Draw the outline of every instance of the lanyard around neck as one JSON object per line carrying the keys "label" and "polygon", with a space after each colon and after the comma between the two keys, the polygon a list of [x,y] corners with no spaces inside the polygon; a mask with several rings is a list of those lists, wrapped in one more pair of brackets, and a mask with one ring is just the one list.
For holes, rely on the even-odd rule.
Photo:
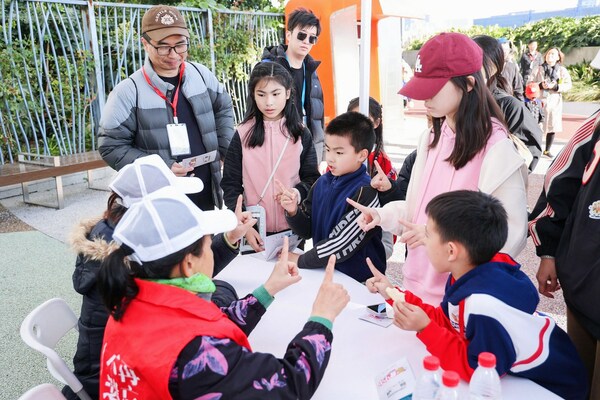
{"label": "lanyard around neck", "polygon": [[164,100],[172,107],[173,111],[174,123],[176,124],[178,123],[177,112],[177,105],[179,96],[179,92],[181,87],[181,83],[185,68],[185,62],[182,62],[179,73],[179,82],[176,89],[172,103],[164,94],[152,83],[143,66],[142,67],[142,72],[147,82],[153,89],[156,93],[158,95]]}

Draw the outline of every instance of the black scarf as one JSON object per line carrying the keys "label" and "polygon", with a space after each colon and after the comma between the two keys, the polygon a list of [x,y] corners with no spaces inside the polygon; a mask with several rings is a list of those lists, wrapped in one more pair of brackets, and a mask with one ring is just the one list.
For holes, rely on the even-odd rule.
{"label": "black scarf", "polygon": [[558,82],[560,77],[560,65],[561,64],[557,63],[553,66],[548,65],[545,61],[542,66],[543,66],[544,72],[544,78],[548,79],[548,78],[553,82]]}

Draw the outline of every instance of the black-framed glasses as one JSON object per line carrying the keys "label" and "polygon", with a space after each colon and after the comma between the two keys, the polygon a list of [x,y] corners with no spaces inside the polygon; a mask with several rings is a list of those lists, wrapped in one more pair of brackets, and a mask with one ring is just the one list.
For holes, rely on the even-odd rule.
{"label": "black-framed glasses", "polygon": [[174,46],[162,45],[164,46],[156,46],[151,43],[149,36],[145,34],[143,35],[146,40],[156,51],[159,56],[168,56],[172,50],[177,54],[182,54],[188,51],[189,47],[189,43],[185,43],[177,44]]}
{"label": "black-framed glasses", "polygon": [[317,43],[318,37],[319,36],[314,35],[310,35],[310,36],[306,33],[301,31],[297,33],[297,39],[301,41],[304,41],[308,36],[309,40],[309,43],[313,45]]}

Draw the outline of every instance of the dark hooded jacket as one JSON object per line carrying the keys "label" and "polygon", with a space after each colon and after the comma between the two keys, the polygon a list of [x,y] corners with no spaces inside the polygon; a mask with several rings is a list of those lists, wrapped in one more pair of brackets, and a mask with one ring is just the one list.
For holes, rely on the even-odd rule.
{"label": "dark hooded jacket", "polygon": [[[78,321],[79,336],[75,355],[73,359],[74,373],[83,385],[84,390],[94,399],[98,399],[99,389],[100,359],[105,327],[109,316],[96,285],[98,272],[102,262],[107,256],[119,247],[112,239],[115,225],[107,220],[97,218],[81,222],[72,233],[70,240],[73,250],[78,254],[72,279],[75,291],[83,296],[80,317]],[[238,255],[240,249],[232,249],[223,238],[223,233],[214,237],[211,247],[215,259],[214,274],[218,273]],[[233,287],[226,282],[215,280],[216,290],[212,297],[212,301],[219,306],[229,305],[233,301],[238,299]],[[70,400],[78,399],[77,395],[66,385],[63,389],[63,394]]]}
{"label": "dark hooded jacket", "polygon": [[[314,60],[310,55],[306,55],[304,62],[306,70],[305,78],[306,82],[306,93],[305,97],[310,100],[305,104],[308,124],[308,127],[312,135],[318,159],[321,160],[324,140],[324,110],[323,91],[318,77],[316,71],[321,62]],[[291,68],[286,56],[287,45],[279,44],[281,45],[266,47],[263,51],[262,60],[270,60],[278,63],[286,68],[291,74]]]}

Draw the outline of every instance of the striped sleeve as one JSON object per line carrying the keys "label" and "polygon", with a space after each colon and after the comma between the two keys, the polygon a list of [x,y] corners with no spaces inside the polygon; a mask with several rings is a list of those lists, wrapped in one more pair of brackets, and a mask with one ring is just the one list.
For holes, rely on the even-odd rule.
{"label": "striped sleeve", "polygon": [[[299,268],[314,268],[325,267],[330,256],[335,255],[338,262],[343,262],[351,257],[364,246],[377,231],[373,229],[365,233],[358,225],[358,219],[361,214],[358,210],[348,205],[347,212],[337,224],[327,238],[315,244],[314,247],[299,258],[298,263]],[[380,207],[379,197],[376,190],[370,187],[365,186],[360,189],[352,199],[368,207]]]}
{"label": "striped sleeve", "polygon": [[572,210],[574,202],[581,187],[587,165],[592,159],[596,143],[600,140],[600,113],[596,112],[578,129],[561,152],[557,156],[546,173],[543,190],[529,218],[529,232],[533,240],[538,256],[545,255],[554,256],[567,218]]}

